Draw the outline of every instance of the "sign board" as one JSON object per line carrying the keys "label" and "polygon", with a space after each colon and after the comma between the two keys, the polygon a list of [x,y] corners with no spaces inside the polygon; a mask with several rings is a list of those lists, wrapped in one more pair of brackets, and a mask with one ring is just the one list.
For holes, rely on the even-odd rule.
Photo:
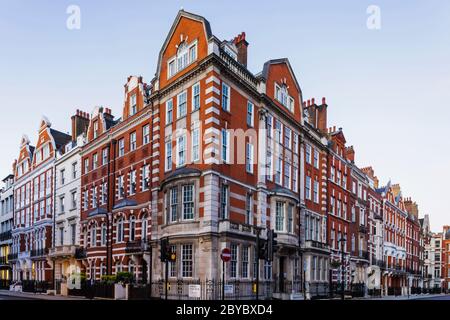
{"label": "sign board", "polygon": [[231,253],[230,249],[226,248],[225,247],[222,251],[221,256],[222,261],[225,262],[229,262],[231,258]]}
{"label": "sign board", "polygon": [[201,298],[201,286],[199,285],[189,285],[189,298]]}
{"label": "sign board", "polygon": [[234,294],[234,285],[226,285],[225,284],[224,289],[225,294],[231,295]]}

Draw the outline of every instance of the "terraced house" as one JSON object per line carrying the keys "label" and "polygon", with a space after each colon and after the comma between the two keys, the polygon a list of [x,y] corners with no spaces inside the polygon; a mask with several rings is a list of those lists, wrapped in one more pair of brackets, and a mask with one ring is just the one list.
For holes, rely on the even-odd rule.
{"label": "terraced house", "polygon": [[8,260],[14,256],[11,256],[12,234],[14,202],[13,198],[14,194],[13,189],[14,179],[14,175],[10,174],[3,179],[3,185],[0,191],[0,288],[7,288],[12,278],[11,266]]}
{"label": "terraced house", "polygon": [[14,199],[15,205],[12,235],[12,254],[13,280],[20,281],[27,280],[48,281],[52,280],[52,267],[47,260],[48,251],[52,247],[53,231],[55,172],[54,165],[57,151],[71,140],[71,136],[51,128],[51,124],[45,116],[41,121],[37,141],[35,147],[30,144],[30,140],[25,136],[21,139],[20,153],[17,161],[14,165],[15,182],[14,187]]}

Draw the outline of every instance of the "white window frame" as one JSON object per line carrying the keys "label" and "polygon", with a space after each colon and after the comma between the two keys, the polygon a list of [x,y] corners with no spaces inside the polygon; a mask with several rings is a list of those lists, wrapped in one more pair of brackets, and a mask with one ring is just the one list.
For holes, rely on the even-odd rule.
{"label": "white window frame", "polygon": [[[222,93],[221,91],[222,97],[221,101],[222,107],[222,109],[228,112],[231,112],[230,108],[231,92],[230,86],[224,82],[222,82]],[[225,92],[226,90],[227,94],[225,94]],[[227,89],[225,90],[223,89]]]}
{"label": "white window frame", "polygon": [[[191,105],[192,111],[195,111],[200,109],[200,101],[201,103],[200,96],[200,90],[201,90],[200,86],[200,82],[196,82],[192,87],[192,98]],[[196,101],[198,101],[198,105],[196,105]],[[198,100],[195,99],[198,98]]]}
{"label": "white window frame", "polygon": [[252,143],[247,142],[246,147],[246,172],[249,173],[253,174],[254,170],[254,148]]}
{"label": "white window frame", "polygon": [[[186,163],[186,134],[182,134],[184,135],[180,135],[177,139],[177,155],[176,153],[177,159],[177,167],[180,167],[185,165]],[[182,154],[182,156],[179,155]]]}
{"label": "white window frame", "polygon": [[[185,117],[187,114],[187,90],[185,90],[177,95],[177,119],[179,119]],[[183,99],[180,98],[184,97],[183,98]],[[182,107],[183,105],[183,109]]]}
{"label": "white window frame", "polygon": [[247,121],[247,125],[251,127],[254,127],[254,105],[251,101],[247,101],[247,110],[246,115]]}
{"label": "white window frame", "polygon": [[167,99],[165,106],[166,104],[165,117],[166,125],[168,125],[172,123],[173,121],[173,100],[172,98],[168,100]]}
{"label": "white window frame", "polygon": [[200,129],[198,128],[196,128],[192,130],[192,144],[191,142],[192,149],[191,154],[192,158],[192,162],[196,162],[200,160]]}

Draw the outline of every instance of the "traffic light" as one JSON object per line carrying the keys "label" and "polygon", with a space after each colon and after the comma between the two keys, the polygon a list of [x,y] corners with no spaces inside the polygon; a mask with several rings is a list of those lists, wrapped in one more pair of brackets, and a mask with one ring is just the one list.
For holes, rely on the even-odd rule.
{"label": "traffic light", "polygon": [[258,259],[268,260],[267,259],[267,240],[261,239],[259,239],[258,248]]}
{"label": "traffic light", "polygon": [[268,245],[267,243],[268,250],[267,248],[267,261],[273,261],[274,249],[274,247],[276,247],[278,243],[277,242],[275,239],[277,238],[277,234],[271,229],[272,230],[268,230],[267,235],[268,240],[267,241]]}
{"label": "traffic light", "polygon": [[166,238],[162,238],[160,241],[160,258],[162,262],[164,262],[168,260],[170,260],[170,247],[169,240]]}

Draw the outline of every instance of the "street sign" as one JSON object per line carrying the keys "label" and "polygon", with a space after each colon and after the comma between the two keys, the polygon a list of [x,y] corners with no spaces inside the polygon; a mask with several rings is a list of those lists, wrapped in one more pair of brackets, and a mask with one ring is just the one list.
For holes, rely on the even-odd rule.
{"label": "street sign", "polygon": [[199,285],[189,285],[189,297],[192,298],[200,298],[201,296],[201,286]]}
{"label": "street sign", "polygon": [[225,262],[229,262],[231,259],[231,253],[230,249],[226,248],[225,247],[222,251],[221,256],[222,261]]}
{"label": "street sign", "polygon": [[224,293],[230,295],[234,294],[234,285],[225,285],[224,288]]}

